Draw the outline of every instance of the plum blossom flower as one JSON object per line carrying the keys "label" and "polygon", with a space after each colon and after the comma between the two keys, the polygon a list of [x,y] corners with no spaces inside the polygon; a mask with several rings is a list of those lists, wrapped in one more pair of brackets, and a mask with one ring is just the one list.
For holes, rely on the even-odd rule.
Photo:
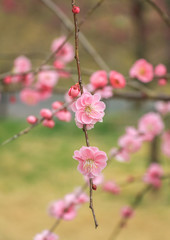
{"label": "plum blossom flower", "polygon": [[152,81],[154,74],[153,70],[153,66],[148,62],[144,59],[140,59],[138,60],[137,60],[131,68],[130,71],[130,77],[135,78],[136,78],[142,82],[146,83]]}
{"label": "plum blossom flower", "polygon": [[48,231],[49,230],[46,230],[42,231],[43,232],[37,234],[34,238],[34,240],[58,240],[59,239],[58,235],[55,234]]}
{"label": "plum blossom flower", "polygon": [[164,128],[164,124],[159,114],[152,112],[145,114],[139,121],[138,125],[138,129],[140,133],[144,135],[143,138],[143,139],[147,141],[151,141],[154,137],[160,134]]}
{"label": "plum blossom flower", "polygon": [[69,122],[71,121],[72,116],[70,112],[66,109],[58,111],[55,115],[60,121]]}
{"label": "plum blossom flower", "polygon": [[45,70],[45,67],[43,71],[38,73],[38,81],[37,83],[38,87],[42,86],[48,88],[52,88],[57,84],[58,80],[59,77],[57,72],[52,70]]}
{"label": "plum blossom flower", "polygon": [[133,211],[132,207],[128,206],[124,206],[121,210],[121,216],[124,218],[131,218],[134,214],[134,209]]}
{"label": "plum blossom flower", "polygon": [[59,219],[61,218],[68,221],[73,219],[75,218],[77,213],[74,203],[70,204],[70,202],[68,205],[68,201],[62,199],[57,201],[56,201],[51,204],[49,208],[49,213],[51,216],[56,218]]}
{"label": "plum blossom flower", "polygon": [[98,122],[102,122],[102,120],[104,116],[105,105],[101,100],[100,102],[101,96],[97,94],[92,95],[88,92],[86,92],[82,94],[71,106],[72,109],[75,114],[76,121],[78,124],[82,124],[93,125]]}
{"label": "plum blossom flower", "polygon": [[107,99],[112,97],[113,95],[113,88],[110,86],[105,86],[104,88],[96,90],[95,92],[96,94],[100,94],[101,96],[101,98]]}
{"label": "plum blossom flower", "polygon": [[17,73],[23,73],[29,71],[30,71],[32,66],[30,61],[27,57],[23,56],[21,56],[17,57],[14,61],[14,72]]}
{"label": "plum blossom flower", "polygon": [[30,88],[27,88],[23,89],[20,93],[20,98],[22,102],[28,105],[35,105],[40,101],[40,97],[38,92],[36,90],[28,89]]}
{"label": "plum blossom flower", "polygon": [[93,89],[102,88],[106,86],[108,82],[107,78],[107,74],[106,71],[102,70],[98,71],[97,71],[92,74],[90,78],[90,81],[91,85],[95,88]]}
{"label": "plum blossom flower", "polygon": [[162,101],[158,101],[155,105],[156,110],[160,113],[164,115],[170,112],[170,101],[166,102]]}
{"label": "plum blossom flower", "polygon": [[107,156],[105,152],[101,151],[96,147],[87,147],[83,146],[79,151],[77,149],[74,153],[74,154],[73,158],[78,161],[79,161],[78,170],[81,173],[85,176],[88,176],[89,178],[93,178],[99,175],[100,175],[101,171],[105,168],[107,164],[106,161],[108,160]]}
{"label": "plum blossom flower", "polygon": [[141,138],[137,135],[138,136],[135,136],[131,134],[126,133],[126,134],[120,137],[118,143],[119,141],[119,146],[125,150],[129,153],[134,153],[136,152],[141,148],[142,144]]}
{"label": "plum blossom flower", "polygon": [[103,186],[103,190],[105,191],[116,195],[120,193],[120,187],[113,181],[108,181],[104,183]]}
{"label": "plum blossom flower", "polygon": [[167,69],[165,65],[163,64],[159,64],[155,67],[155,71],[154,69],[155,73],[155,75],[159,77],[165,76],[167,73]]}
{"label": "plum blossom flower", "polygon": [[162,177],[164,173],[162,168],[159,164],[155,163],[151,164],[143,178],[144,182],[148,183],[149,184],[150,184],[156,188],[159,188],[161,185],[161,177]]}
{"label": "plum blossom flower", "polygon": [[[56,53],[56,57],[58,61],[59,60],[65,63],[67,63],[73,60],[74,58],[74,51],[73,47],[70,43],[66,42],[68,43],[65,43],[63,47],[60,49],[58,53]],[[59,48],[60,48],[60,47],[66,39],[65,35],[64,37],[63,35],[62,37],[55,39],[52,43],[51,49],[53,53],[54,52]]]}
{"label": "plum blossom flower", "polygon": [[170,157],[170,131],[166,131],[162,136],[162,144],[161,148],[164,155],[168,157]]}
{"label": "plum blossom flower", "polygon": [[111,85],[115,88],[124,88],[126,84],[126,81],[124,77],[121,73],[115,71],[111,71],[109,75],[109,77]]}

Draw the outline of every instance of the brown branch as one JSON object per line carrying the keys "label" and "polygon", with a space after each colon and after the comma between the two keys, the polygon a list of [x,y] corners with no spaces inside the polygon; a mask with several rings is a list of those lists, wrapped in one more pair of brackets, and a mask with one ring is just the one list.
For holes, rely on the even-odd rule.
{"label": "brown branch", "polygon": [[[91,44],[87,39],[83,33],[79,33],[79,39],[82,44],[82,45],[84,48],[95,61],[101,69],[109,70],[109,68],[105,61],[103,59]],[[55,13],[65,26],[72,34],[73,32],[74,26],[67,16],[52,0],[41,0],[51,11]],[[80,27],[92,13],[106,0],[99,0],[88,12],[84,18],[83,18],[79,24]]]}
{"label": "brown branch", "polygon": [[161,9],[154,1],[150,0],[144,0],[153,7],[157,12],[168,27],[170,27],[170,17],[165,13],[161,10]]}
{"label": "brown branch", "polygon": [[[74,22],[75,34],[75,58],[77,67],[78,77],[78,82],[80,87],[81,95],[83,94],[83,88],[81,74],[80,62],[79,55],[79,28],[77,18],[77,14],[75,14],[73,13]],[[92,190],[93,181],[90,177],[89,181],[90,187],[90,201],[89,208],[91,209],[95,225],[95,228],[99,227],[98,226],[98,225],[95,214],[93,206],[93,199],[92,195],[93,189]],[[88,137],[86,125],[83,125],[83,129],[85,136],[86,144],[88,148],[90,146]],[[72,7],[76,6],[75,5],[75,0],[72,0]]]}

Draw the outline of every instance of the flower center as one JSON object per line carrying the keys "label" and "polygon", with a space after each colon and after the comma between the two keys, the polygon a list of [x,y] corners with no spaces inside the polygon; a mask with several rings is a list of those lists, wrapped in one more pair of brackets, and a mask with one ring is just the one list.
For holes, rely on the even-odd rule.
{"label": "flower center", "polygon": [[83,168],[88,172],[91,172],[92,168],[93,170],[94,164],[94,160],[90,159],[87,159],[85,163],[84,164]]}
{"label": "flower center", "polygon": [[92,110],[91,106],[87,106],[85,109],[86,113],[89,114],[93,111]]}
{"label": "flower center", "polygon": [[145,75],[146,72],[144,68],[141,68],[139,72],[141,76],[142,75]]}

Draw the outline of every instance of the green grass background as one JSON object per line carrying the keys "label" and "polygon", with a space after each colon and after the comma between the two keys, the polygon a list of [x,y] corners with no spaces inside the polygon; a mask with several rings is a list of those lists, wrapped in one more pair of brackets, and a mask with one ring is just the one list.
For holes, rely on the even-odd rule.
{"label": "green grass background", "polygon": [[[66,194],[73,191],[75,187],[82,185],[84,181],[81,175],[77,170],[77,162],[72,157],[74,150],[78,149],[85,144],[84,135],[82,131],[75,126],[74,122],[70,123],[57,122],[55,129],[48,129],[41,126],[38,127],[28,134],[5,146],[0,148],[0,240],[31,240],[36,233],[49,228],[55,220],[47,215],[48,204],[52,201],[61,198]],[[105,193],[99,188],[94,194],[94,204],[97,217],[99,224],[99,228],[95,230],[91,213],[86,203],[78,212],[77,218],[70,222],[62,222],[56,230],[56,233],[60,235],[60,239],[83,239],[93,239],[97,240],[104,239],[108,239],[120,216],[120,208],[132,201],[133,197],[143,186],[141,182],[136,182],[123,189],[121,196],[113,196]],[[129,221],[128,226],[121,233],[118,239],[123,240],[137,239],[142,240],[169,240],[170,232],[169,226],[170,216],[170,211],[169,204],[170,200],[169,187],[168,180],[159,192],[149,193],[145,198],[137,211],[133,219]],[[131,114],[131,118],[125,113],[120,116],[112,116],[106,117],[104,123],[98,123],[93,130],[89,131],[90,144],[108,152],[112,146],[116,146],[118,136],[122,134],[127,121],[135,122]],[[123,181],[130,175],[137,176],[142,175],[148,163],[148,155],[149,149],[148,145],[144,145],[142,149],[139,153],[134,155],[129,163],[119,163],[114,160],[104,171],[104,175],[106,180],[114,179],[119,183]],[[26,122],[19,120],[1,120],[0,123],[1,142],[27,126]],[[163,158],[164,168],[168,171],[169,162]]]}

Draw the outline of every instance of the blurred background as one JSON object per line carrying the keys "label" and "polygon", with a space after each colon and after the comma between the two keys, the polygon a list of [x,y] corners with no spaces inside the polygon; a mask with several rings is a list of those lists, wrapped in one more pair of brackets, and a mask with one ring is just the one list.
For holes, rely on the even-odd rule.
{"label": "blurred background", "polygon": [[[1,148],[0,153],[0,240],[31,240],[35,234],[49,228],[54,220],[47,216],[47,207],[50,202],[62,198],[66,194],[73,191],[75,187],[82,185],[84,181],[81,175],[77,170],[77,162],[72,159],[73,152],[85,144],[84,135],[75,125],[74,121],[67,123],[58,121],[53,130],[39,126],[27,135]],[[81,31],[102,57],[110,68],[120,72],[127,76],[132,65],[138,58],[145,58],[153,64],[164,63],[170,71],[170,31],[157,13],[145,1],[131,0],[112,1],[106,0],[103,5],[82,25]],[[0,44],[0,73],[8,72],[12,68],[14,59],[20,55],[25,55],[30,58],[34,67],[38,66],[49,53],[51,44],[54,39],[63,35],[67,35],[68,31],[58,17],[39,0],[0,0],[0,27],[1,31]],[[62,222],[56,231],[61,239],[98,239],[107,239],[119,220],[121,206],[128,204],[143,185],[142,183],[136,182],[125,188],[120,196],[115,196],[104,193],[100,188],[95,192],[94,201],[96,213],[99,223],[98,231],[94,229],[92,216],[87,204],[80,209],[77,218],[70,222]],[[160,191],[147,195],[132,220],[129,221],[127,228],[123,230],[118,239],[123,240],[135,239],[142,240],[169,240],[170,232],[169,226],[170,216],[169,201],[170,203],[169,181]],[[88,132],[91,144],[108,153],[111,148],[117,145],[117,140],[124,132],[127,125],[136,125],[137,120],[146,112],[153,109],[153,102],[142,104],[120,100],[106,101],[107,107],[104,123],[97,123],[93,131]],[[15,96],[17,100],[14,105],[8,102],[12,94],[4,93],[0,105],[0,138],[1,142],[23,129],[27,126],[25,117],[32,113],[37,114],[42,107],[50,107],[53,100],[64,100],[62,95],[55,95],[47,101],[33,107],[27,106],[19,102],[17,92]],[[142,176],[150,161],[150,146],[146,144],[139,153],[134,155],[129,163],[119,163],[114,160],[104,172],[105,180],[114,180],[118,183],[125,180],[129,176]],[[81,67],[96,70],[101,69],[97,65],[80,44],[80,51]],[[71,2],[67,0],[53,0],[57,5],[68,17],[72,22]],[[96,3],[96,0],[87,0],[78,3],[81,9],[80,18],[84,16],[92,5]],[[170,0],[156,1],[165,12],[170,13]],[[164,164],[164,168],[168,171],[169,161],[161,155],[158,160]],[[71,85],[67,79],[59,82],[61,86],[65,85],[69,87]],[[163,87],[159,92],[169,92],[169,89]],[[71,38],[70,43],[74,44],[75,39]],[[75,67],[74,61],[69,65]],[[88,82],[87,76],[84,80]]]}

